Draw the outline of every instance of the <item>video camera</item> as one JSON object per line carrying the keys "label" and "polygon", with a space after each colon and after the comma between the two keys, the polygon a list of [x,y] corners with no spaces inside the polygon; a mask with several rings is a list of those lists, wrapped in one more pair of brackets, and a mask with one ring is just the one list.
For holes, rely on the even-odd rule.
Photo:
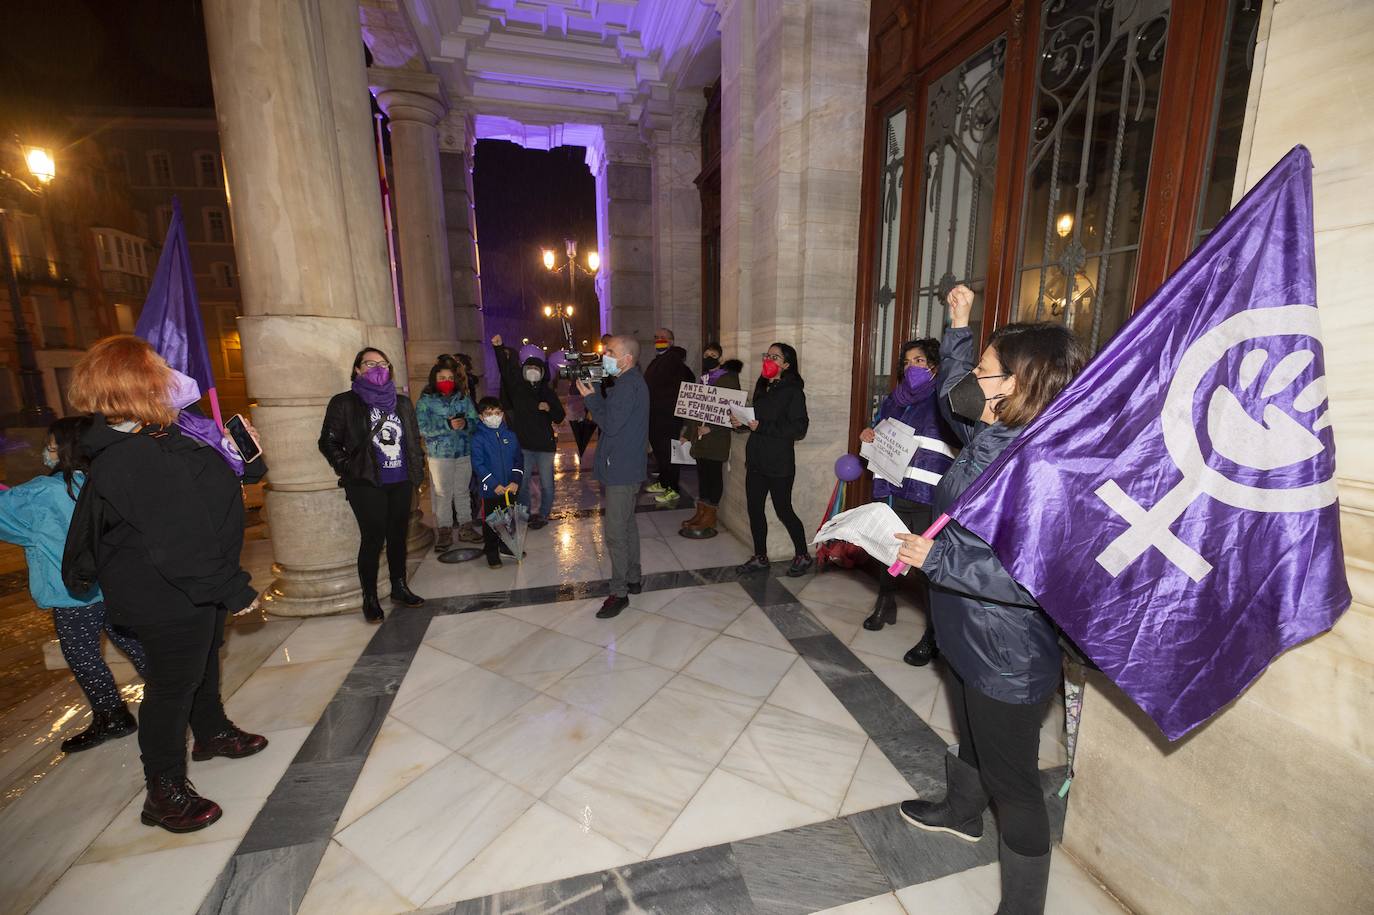
{"label": "video camera", "polygon": [[558,378],[586,381],[590,383],[603,381],[604,373],[601,355],[595,352],[585,353],[578,351],[570,323],[565,315],[559,314],[565,337],[565,345],[563,349],[565,363],[558,367],[557,374]]}

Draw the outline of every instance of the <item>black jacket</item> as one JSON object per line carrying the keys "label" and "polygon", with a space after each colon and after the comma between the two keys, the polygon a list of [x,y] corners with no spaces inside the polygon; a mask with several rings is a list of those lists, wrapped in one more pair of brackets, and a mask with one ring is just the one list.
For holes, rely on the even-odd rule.
{"label": "black jacket", "polygon": [[649,433],[651,437],[664,435],[676,437],[684,420],[674,415],[680,386],[684,382],[694,382],[698,380],[686,363],[686,351],[682,347],[672,346],[655,357],[643,371],[644,379],[649,391]]}
{"label": "black jacket", "polygon": [[[563,404],[548,382],[547,371],[542,359],[531,357],[519,366],[517,353],[508,346],[494,347],[501,378],[501,400],[507,414],[506,423],[515,433],[521,447],[524,451],[551,452],[557,450],[553,426],[563,421],[566,415]],[[528,365],[540,369],[541,379],[533,384],[524,378],[523,372]],[[541,402],[548,405],[548,411],[539,410]]]}
{"label": "black jacket", "polygon": [[[939,649],[967,685],[992,698],[1006,703],[1031,704],[1045,700],[1059,684],[1062,657],[1055,628],[1039,608],[1034,598],[1011,577],[989,545],[953,520],[940,532],[922,569],[931,582],[930,603]],[[1022,431],[1000,424],[971,423],[948,409],[948,392],[974,364],[973,343],[969,329],[947,329],[941,344],[940,404],[945,417],[965,446],[936,488],[932,507],[937,516],[947,511],[957,498]]]}
{"label": "black jacket", "polygon": [[116,432],[98,414],[81,443],[93,461],[74,514],[64,553],[63,575],[69,587],[90,577],[90,560],[113,622],[131,626],[180,620],[221,607],[232,613],[247,607],[256,597],[249,575],[239,564],[245,524],[241,482],[219,453],[175,428],[145,428],[137,433]]}
{"label": "black jacket", "polygon": [[805,438],[810,425],[803,383],[795,375],[785,375],[772,382],[760,383],[755,392],[753,405],[758,428],[750,433],[746,448],[746,464],[749,469],[765,476],[776,477],[795,475],[795,443]]}
{"label": "black jacket", "polygon": [[[333,396],[328,404],[318,443],[319,450],[339,477],[341,486],[353,483],[379,484],[379,475],[373,443],[369,408],[359,395],[351,390]],[[424,481],[425,457],[414,406],[407,396],[397,392],[396,412],[402,424],[402,445],[405,450],[408,475],[412,485],[418,486]]]}

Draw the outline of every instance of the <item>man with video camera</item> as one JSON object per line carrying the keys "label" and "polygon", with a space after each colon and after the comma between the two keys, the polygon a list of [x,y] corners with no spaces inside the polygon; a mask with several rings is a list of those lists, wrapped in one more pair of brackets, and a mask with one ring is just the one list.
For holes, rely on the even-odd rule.
{"label": "man with video camera", "polygon": [[604,492],[603,535],[611,556],[612,572],[609,595],[596,615],[603,619],[615,617],[629,605],[628,594],[637,594],[642,590],[639,537],[634,515],[638,492],[647,472],[646,450],[649,416],[649,392],[639,365],[639,342],[627,336],[614,336],[604,348],[602,363],[605,377],[616,380],[613,386],[578,378],[577,388],[583,396],[587,412],[601,429],[595,457],[595,477],[602,483]]}

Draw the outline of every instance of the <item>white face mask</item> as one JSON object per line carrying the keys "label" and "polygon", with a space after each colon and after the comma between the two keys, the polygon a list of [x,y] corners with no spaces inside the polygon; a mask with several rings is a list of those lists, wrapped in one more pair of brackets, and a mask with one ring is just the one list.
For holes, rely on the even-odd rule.
{"label": "white face mask", "polygon": [[527,382],[536,383],[540,381],[542,377],[542,373],[538,368],[530,367],[524,370],[523,375]]}
{"label": "white face mask", "polygon": [[498,412],[485,414],[481,416],[481,420],[488,428],[495,429],[499,428],[503,420],[503,413]]}

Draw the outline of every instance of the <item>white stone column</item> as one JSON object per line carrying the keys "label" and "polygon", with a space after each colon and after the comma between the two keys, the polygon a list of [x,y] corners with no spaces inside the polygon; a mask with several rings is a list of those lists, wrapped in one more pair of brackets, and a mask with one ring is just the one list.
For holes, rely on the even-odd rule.
{"label": "white stone column", "polygon": [[[866,82],[869,0],[716,0],[722,19],[722,334],[728,353],[745,360],[745,386],[757,377],[760,353],[775,340],[796,346],[807,386],[810,432],[798,446],[794,505],[806,528],[814,530],[834,485],[833,460],[845,449],[849,414],[855,286]],[[747,531],[743,494],[744,461],[732,461],[722,508],[725,522],[733,531]],[[778,558],[793,550],[782,526],[770,519],[769,552]]]}
{"label": "white stone column", "polygon": [[596,181],[598,220],[598,246],[603,265],[595,280],[600,300],[602,331],[632,336],[644,341],[651,341],[656,322],[654,270],[653,181],[648,149],[633,126],[603,126],[601,144],[589,150],[588,159]]}
{"label": "white stone column", "polygon": [[360,607],[361,595],[356,571],[357,529],[334,474],[315,447],[325,406],[330,396],[347,387],[351,358],[363,342],[366,327],[359,315],[346,208],[342,192],[336,108],[319,103],[333,96],[330,74],[334,57],[341,67],[353,48],[339,45],[340,31],[321,27],[318,5],[307,0],[206,0],[205,19],[218,122],[228,184],[245,313],[239,320],[249,396],[271,470],[265,504],[272,538],[275,580],[265,589],[271,613],[298,616],[337,612]]}
{"label": "white stone column", "polygon": [[437,76],[428,73],[371,68],[369,78],[379,104],[389,119],[399,253],[406,332],[406,349],[411,389],[419,391],[436,356],[459,348],[455,316],[437,126],[448,110]]}
{"label": "white stone column", "polygon": [[490,348],[482,343],[486,339],[481,312],[481,296],[472,177],[476,135],[471,113],[455,109],[439,124],[440,167],[456,336],[458,341],[456,350],[470,354],[476,365],[481,365]]}
{"label": "white stone column", "polygon": [[680,98],[674,106],[670,121],[661,128],[648,131],[653,180],[653,217],[655,300],[656,323],[673,329],[678,344],[687,348],[690,363],[698,358],[704,342],[701,337],[701,198],[695,180],[701,171],[701,125],[705,101],[699,94],[694,98]]}

